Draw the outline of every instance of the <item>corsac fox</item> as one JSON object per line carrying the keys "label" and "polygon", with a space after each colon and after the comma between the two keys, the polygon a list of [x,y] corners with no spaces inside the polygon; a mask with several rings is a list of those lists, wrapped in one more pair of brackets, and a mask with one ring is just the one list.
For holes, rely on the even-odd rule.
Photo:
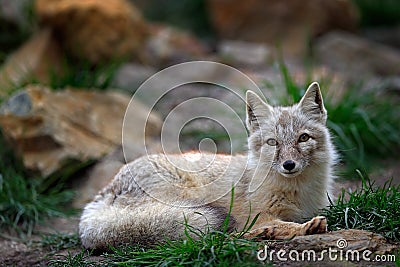
{"label": "corsac fox", "polygon": [[[298,104],[287,107],[272,107],[251,91],[246,92],[246,125],[249,131],[248,146],[248,154],[235,156],[192,152],[181,155],[169,155],[159,154],[141,157],[125,165],[108,185],[98,193],[94,200],[85,207],[79,225],[79,233],[83,246],[90,249],[107,250],[111,247],[126,244],[136,244],[144,246],[150,246],[166,240],[184,238],[187,225],[201,230],[221,228],[229,215],[228,231],[241,230],[249,219],[258,214],[258,218],[251,230],[244,235],[248,238],[269,239],[286,239],[294,236],[321,233],[326,232],[327,222],[323,216],[314,217],[319,210],[327,205],[336,157],[335,151],[326,125],[327,115],[318,83],[314,82],[309,87]],[[234,193],[232,204],[231,197],[232,188]]]}

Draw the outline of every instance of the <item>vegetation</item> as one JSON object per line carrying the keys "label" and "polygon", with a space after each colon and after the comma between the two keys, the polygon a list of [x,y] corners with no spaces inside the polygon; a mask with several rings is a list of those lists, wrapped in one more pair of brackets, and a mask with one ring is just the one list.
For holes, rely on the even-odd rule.
{"label": "vegetation", "polygon": [[63,208],[65,204],[71,200],[73,196],[72,192],[68,190],[64,190],[61,185],[51,188],[44,187],[41,179],[28,178],[26,173],[23,169],[21,162],[12,156],[13,154],[4,141],[3,137],[0,134],[0,227],[1,231],[8,230],[12,230],[20,235],[31,234],[35,225],[47,218],[57,216],[65,216],[68,212]]}
{"label": "vegetation", "polygon": [[80,252],[75,254],[70,252],[69,251],[67,255],[57,255],[57,258],[51,259],[50,259],[48,264],[49,266],[58,267],[87,267],[102,266],[97,262],[93,261],[88,258],[92,253],[83,249]]}
{"label": "vegetation", "polygon": [[99,89],[106,89],[111,87],[111,83],[116,73],[116,71],[121,64],[122,61],[109,62],[106,64],[100,64],[95,66],[87,62],[74,62],[71,60],[67,60],[64,64],[63,70],[63,74],[61,75],[54,73],[51,74],[50,77],[49,87],[55,89],[60,89],[68,87],[77,88],[81,88],[90,89],[94,88]]}
{"label": "vegetation", "polygon": [[49,234],[43,235],[41,240],[40,243],[42,247],[46,247],[52,251],[59,251],[64,249],[75,248],[79,247],[81,245],[79,237],[77,233],[73,234],[65,233],[55,233],[53,234]]}
{"label": "vegetation", "polygon": [[382,187],[376,187],[367,176],[363,176],[360,172],[358,172],[362,180],[362,187],[354,192],[345,192],[344,190],[335,203],[331,201],[329,207],[323,211],[329,223],[329,230],[352,229],[361,229],[371,231],[380,234],[388,239],[398,242],[400,242],[400,185],[393,185],[389,182]]}

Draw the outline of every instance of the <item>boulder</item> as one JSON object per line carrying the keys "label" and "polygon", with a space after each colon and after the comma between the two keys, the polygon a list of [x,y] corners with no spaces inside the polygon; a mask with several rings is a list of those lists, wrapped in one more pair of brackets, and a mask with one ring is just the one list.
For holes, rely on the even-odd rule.
{"label": "boulder", "polygon": [[157,72],[156,69],[151,67],[133,63],[125,63],[118,68],[115,73],[111,82],[112,87],[121,89],[125,90],[130,94],[136,91],[140,86],[140,85]]}
{"label": "boulder", "polygon": [[400,51],[388,46],[371,41],[346,32],[333,32],[323,36],[316,42],[315,49],[315,55],[318,62],[327,66],[334,70],[341,72],[353,79],[359,81],[361,77],[365,78],[369,76],[381,76],[400,75]]}
{"label": "boulder", "polygon": [[3,65],[0,70],[0,96],[7,96],[10,91],[34,80],[38,82],[45,83],[49,82],[51,78],[51,75],[58,75],[62,73],[63,67],[62,62],[63,56],[60,48],[58,44],[54,39],[50,29],[43,29],[34,35],[23,45],[19,49],[9,56]]}
{"label": "boulder", "polygon": [[[31,4],[31,0],[16,0],[12,1],[4,0],[0,0],[0,23],[9,23],[16,26],[16,28],[21,29],[26,29],[30,27],[31,19],[26,13],[29,8]],[[4,30],[4,28],[1,29]]]}
{"label": "boulder", "polygon": [[169,26],[161,24],[151,24],[149,27],[149,36],[146,42],[145,48],[144,61],[153,66],[167,66],[192,60],[199,59],[204,59],[207,53],[207,49],[205,45],[200,42],[197,38],[188,32]]}
{"label": "boulder", "polygon": [[255,43],[240,41],[222,40],[224,41],[219,42],[217,49],[219,54],[225,62],[226,62],[230,65],[239,66],[247,66],[256,67],[264,65],[272,61],[271,52],[271,48],[265,44],[259,43]]}
{"label": "boulder", "polygon": [[[377,234],[368,231],[353,229],[344,230],[329,232],[325,234],[309,235],[296,237],[288,241],[278,242],[272,241],[267,244],[267,250],[268,258],[271,257],[275,266],[288,266],[288,262],[292,266],[356,266],[352,264],[357,262],[357,266],[383,266],[378,262],[374,262],[374,256],[377,255],[389,254],[393,255],[399,250],[399,245],[388,242],[385,238]],[[279,250],[284,252],[285,261],[276,257]],[[315,252],[316,257],[314,259],[313,252]],[[264,257],[264,252],[260,254]],[[357,254],[359,258],[357,261]]]}
{"label": "boulder", "polygon": [[208,0],[208,6],[212,23],[219,37],[225,39],[240,40],[252,42],[261,42],[270,44],[274,46],[280,42],[284,52],[290,55],[295,55],[304,54],[307,50],[309,39],[334,29],[355,30],[357,25],[358,17],[356,10],[350,0],[308,0],[304,1],[292,0],[283,1],[279,0],[253,0],[249,1],[231,0]]}
{"label": "boulder", "polygon": [[145,40],[147,33],[147,26],[140,13],[133,4],[126,0],[88,0],[84,1],[78,0],[37,0],[35,7],[36,13],[41,24],[50,27],[56,31],[60,44],[63,44],[67,52],[76,57],[87,60],[92,63],[97,63],[116,58],[132,57],[139,54]]}
{"label": "boulder", "polygon": [[[117,146],[121,145],[123,120],[130,97],[120,93],[109,91],[103,92],[76,90],[69,89],[55,92],[41,86],[27,86],[25,90],[18,92],[0,107],[0,125],[4,135],[13,145],[17,154],[21,156],[25,167],[43,176],[47,176],[66,167],[71,161],[80,163],[100,158],[111,151]],[[145,136],[158,136],[161,128],[161,119],[152,112],[148,118],[143,104],[135,101],[130,104],[136,107],[126,114],[129,119],[128,130],[130,137],[125,145],[128,147],[132,146],[136,147],[138,143],[143,143]],[[142,131],[146,122],[146,132]]]}

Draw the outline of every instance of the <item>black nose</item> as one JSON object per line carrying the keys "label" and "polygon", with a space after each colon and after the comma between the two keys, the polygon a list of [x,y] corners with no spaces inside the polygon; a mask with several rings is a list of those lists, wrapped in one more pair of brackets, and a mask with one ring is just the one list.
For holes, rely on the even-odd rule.
{"label": "black nose", "polygon": [[285,169],[289,171],[293,170],[294,169],[296,164],[295,163],[295,162],[291,160],[288,160],[284,162],[283,165],[284,169]]}

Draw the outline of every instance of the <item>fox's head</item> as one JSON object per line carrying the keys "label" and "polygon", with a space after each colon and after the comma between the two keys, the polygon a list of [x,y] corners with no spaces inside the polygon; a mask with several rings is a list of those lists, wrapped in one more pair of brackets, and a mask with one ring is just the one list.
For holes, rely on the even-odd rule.
{"label": "fox's head", "polygon": [[327,118],[327,112],[324,106],[322,97],[318,83],[314,82],[309,87],[300,102],[290,107],[272,107],[264,101],[252,91],[248,91],[246,95],[247,109],[247,125],[249,132],[249,151],[250,159],[249,164],[256,164],[264,170],[275,171],[285,177],[295,177],[304,172],[308,166],[317,164],[321,165],[331,163],[329,133],[325,125]]}

